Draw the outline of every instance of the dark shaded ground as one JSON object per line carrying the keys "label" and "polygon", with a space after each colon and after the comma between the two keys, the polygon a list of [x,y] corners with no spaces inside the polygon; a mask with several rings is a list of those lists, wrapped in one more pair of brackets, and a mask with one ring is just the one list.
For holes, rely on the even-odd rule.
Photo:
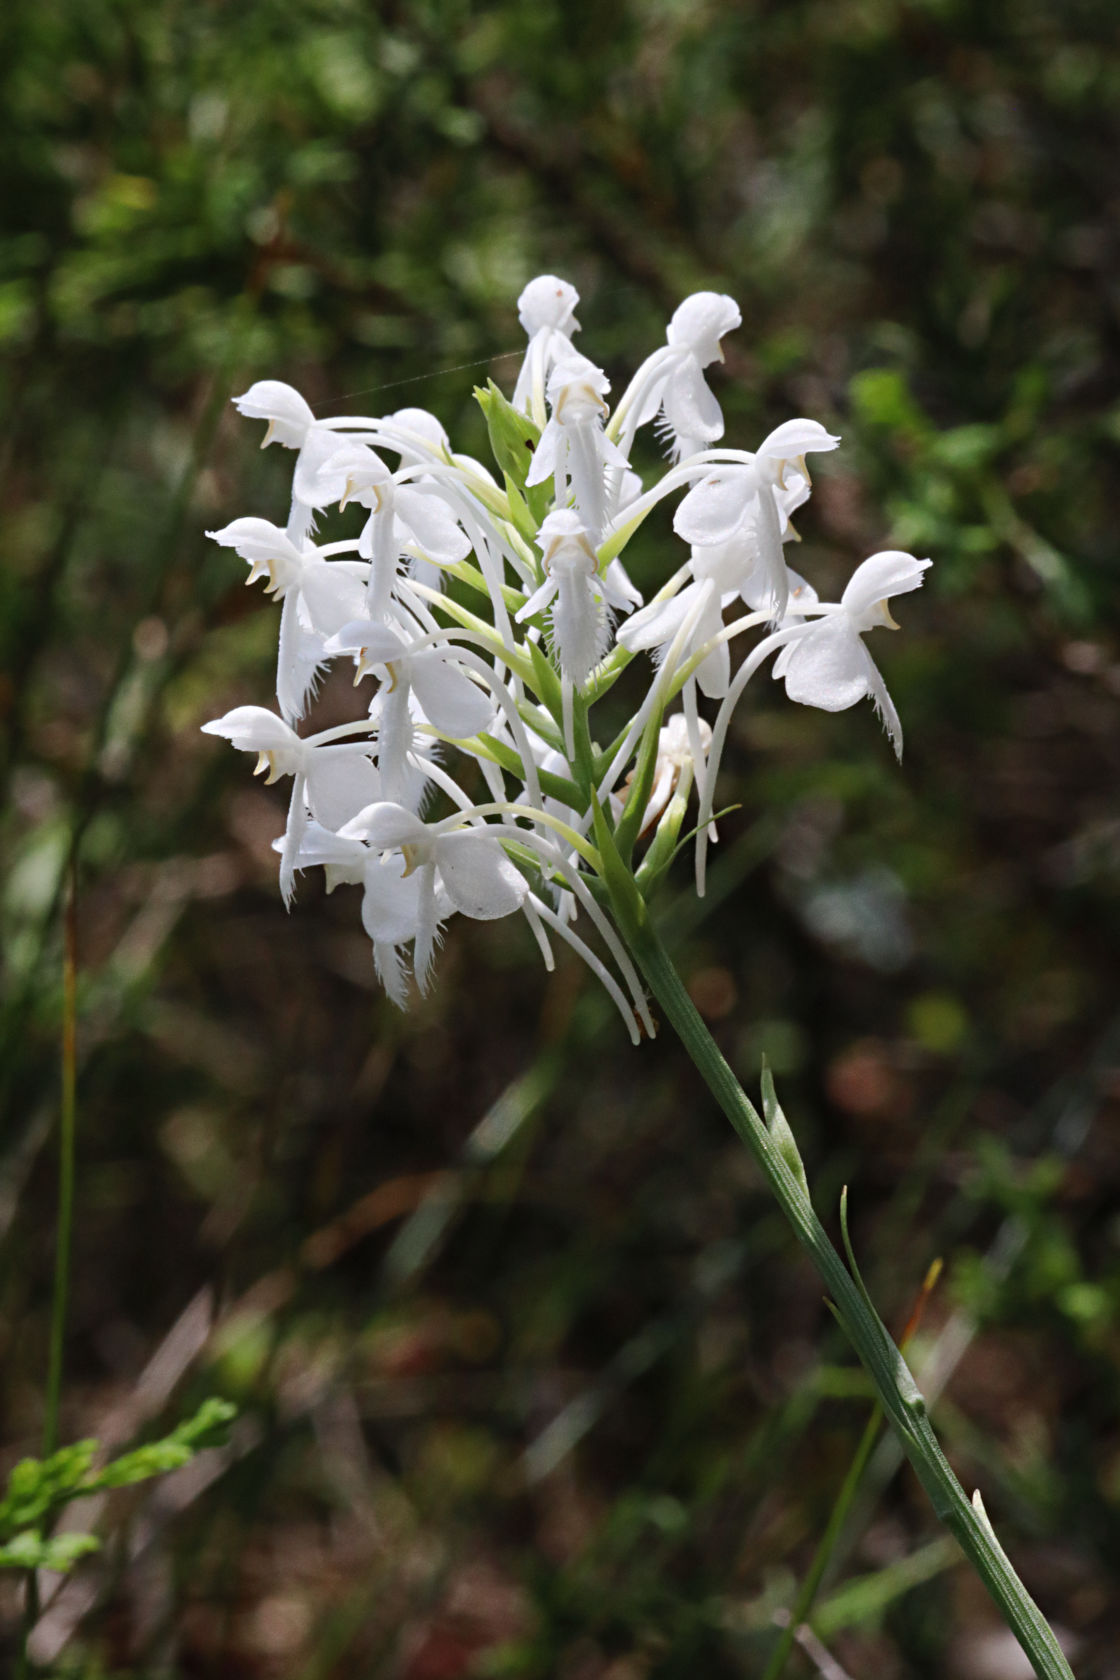
{"label": "dark shaded ground", "polygon": [[[89,1676],[558,1676],[579,1680],[761,1674],[774,1623],[805,1570],[869,1411],[864,1386],[751,1168],[670,1041],[631,1052],[583,972],[543,975],[523,929],[455,924],[433,998],[402,1018],[379,996],[353,904],[306,885],[286,917],[268,850],[283,808],[196,727],[233,704],[268,702],[274,624],[202,529],[282,507],[284,471],[227,405],[256,376],[289,378],[327,413],[424,402],[469,451],[484,447],[471,385],[513,377],[517,290],[540,269],[569,275],[583,292],[584,347],[622,381],[687,290],[728,289],[744,309],[719,390],[731,441],[748,445],[789,413],[809,412],[845,435],[805,518],[802,569],[828,585],[887,543],[935,557],[928,589],[902,603],[906,633],[877,650],[908,730],[900,773],[867,708],[833,718],[761,693],[739,716],[726,787],[737,800],[704,908],[682,870],[664,917],[695,997],[746,1081],[769,1054],[822,1211],[850,1184],[857,1251],[882,1312],[899,1328],[932,1258],[947,1264],[914,1355],[946,1443],[1045,1608],[1076,1639],[1078,1680],[1120,1675],[1118,855],[1117,378],[1116,16],[1106,4],[567,5],[537,9],[252,0],[241,6],[17,0],[0,21],[0,340],[3,344],[4,905],[1,1391],[7,1460],[38,1448],[49,1308],[60,993],[59,893],[70,835],[80,834],[80,1191],[64,1434],[131,1440],[214,1391],[243,1407],[231,1450],[99,1514],[109,1543],[48,1610],[40,1652],[52,1672]],[[912,1477],[883,1452],[826,1590],[816,1631],[846,1673],[1015,1680],[984,1601],[944,1544]],[[646,583],[666,566],[666,526],[648,544]]]}

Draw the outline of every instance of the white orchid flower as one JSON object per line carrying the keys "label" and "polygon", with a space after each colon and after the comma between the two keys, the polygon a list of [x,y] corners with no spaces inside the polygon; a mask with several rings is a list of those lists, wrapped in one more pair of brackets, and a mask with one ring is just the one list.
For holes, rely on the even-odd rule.
{"label": "white orchid flower", "polygon": [[[295,869],[322,866],[328,894],[340,884],[359,884],[363,890],[361,913],[363,926],[371,941],[375,971],[389,998],[402,1010],[408,1006],[407,969],[402,948],[415,939],[420,920],[420,881],[409,873],[402,853],[385,855],[367,845],[347,824],[337,834],[315,821],[308,824],[295,859]],[[447,915],[446,903],[437,906],[440,915]]]}
{"label": "white orchid flower", "polygon": [[[711,742],[711,729],[705,720],[699,720],[698,730],[692,731],[684,714],[678,713],[669,718],[658,734],[654,776],[649,800],[642,818],[640,832],[645,834],[661,817],[675,794],[686,800],[694,778],[702,776],[707,753]],[[700,750],[698,763],[696,748],[697,742]]]}
{"label": "white orchid flower", "polygon": [[600,576],[592,537],[574,509],[558,509],[543,520],[538,536],[543,552],[544,581],[517,613],[518,623],[549,608],[553,646],[562,674],[578,688],[604,656],[609,642],[611,609],[629,611],[633,597],[622,593],[617,582]]}
{"label": "white orchid flower", "polygon": [[863,643],[862,635],[879,626],[898,629],[888,607],[889,598],[921,587],[930,559],[919,560],[904,551],[883,551],[868,558],[856,569],[842,595],[838,609],[808,624],[782,648],[774,667],[774,676],[784,681],[789,699],[831,711],[845,710],[866,696],[872,698],[900,760],[902,753],[902,729],[898,715],[878,669]]}
{"label": "white orchid flower", "polygon": [[[702,578],[686,586],[670,599],[651,603],[618,630],[617,641],[631,651],[651,651],[658,666],[691,614],[692,623],[679,648],[679,660],[682,664],[705,644],[715,638],[723,627],[721,597],[713,580]],[[730,672],[730,654],[725,641],[712,649],[694,674],[701,691],[710,698],[719,698],[727,692]]]}
{"label": "white orchid flower", "polygon": [[294,543],[288,534],[267,520],[245,516],[206,536],[225,547],[231,547],[250,565],[248,584],[267,576],[266,592],[282,603],[277,669],[277,697],[285,717],[294,722],[303,716],[324,661],[324,644],[342,625],[364,611],[366,598],[365,566],[351,561],[324,561],[312,543]]}
{"label": "white orchid flower", "polygon": [[275,442],[297,451],[288,533],[297,544],[314,530],[316,505],[307,495],[315,470],[325,454],[337,447],[337,436],[317,420],[306,400],[291,386],[281,381],[265,380],[254,383],[245,394],[232,399],[239,412],[247,417],[267,420],[268,424],[261,448]]}
{"label": "white orchid flower", "polygon": [[607,517],[605,473],[609,467],[628,472],[628,461],[602,428],[608,410],[604,398],[610,387],[608,377],[588,359],[573,352],[556,363],[546,386],[552,413],[538,443],[525,483],[530,487],[554,478],[556,506],[567,504],[569,480],[576,510],[597,545]]}
{"label": "white orchid flower", "polygon": [[[617,631],[617,641],[632,651],[649,650],[659,666],[689,619],[688,629],[675,648],[677,663],[683,665],[708,644],[712,644],[693,676],[701,691],[707,698],[720,699],[727,694],[730,680],[730,642],[721,636],[724,611],[739,599],[754,613],[769,615],[772,609],[772,588],[758,565],[758,553],[749,531],[723,544],[693,547],[688,567],[694,580],[666,600],[652,602]],[[800,615],[806,606],[817,602],[816,591],[797,573],[788,568],[788,608]]]}
{"label": "white orchid flower", "polygon": [[258,753],[254,774],[266,775],[266,786],[287,775],[294,778],[287,822],[281,852],[281,888],[286,902],[290,902],[297,856],[306,826],[307,811],[327,829],[339,829],[382,792],[382,784],[366,743],[320,741],[315,737],[301,738],[281,718],[259,706],[239,707],[202,726],[202,732],[227,739],[238,750]]}
{"label": "white orchid flower", "polygon": [[574,314],[579,298],[575,288],[568,282],[551,275],[542,275],[527,284],[518,298],[519,321],[530,338],[512,397],[512,405],[523,413],[530,414],[542,430],[545,424],[545,389],[552,367],[557,360],[572,352],[571,335],[580,329]]}
{"label": "white orchid flower", "polygon": [[674,313],[666,331],[667,344],[648,358],[633,378],[618,407],[612,430],[627,455],[637,429],[660,415],[659,429],[669,438],[672,459],[679,462],[723,436],[724,424],[720,406],[703,377],[703,369],[724,357],[720,338],[741,325],[741,313],[735,301],[727,295],[702,291],[685,299]]}
{"label": "white orchid flower", "polygon": [[352,500],[369,509],[370,515],[359,537],[358,553],[369,562],[369,610],[372,617],[387,617],[398,572],[398,563],[408,544],[413,543],[437,567],[464,559],[471,550],[471,542],[444,501],[434,480],[411,482],[401,474],[393,474],[373,451],[361,443],[351,443],[336,451],[322,466],[322,481],[342,507]]}
{"label": "white orchid flower", "polygon": [[382,683],[379,711],[378,759],[385,799],[407,804],[406,792],[410,779],[409,756],[413,750],[414,728],[410,696],[414,696],[424,718],[442,734],[455,739],[469,739],[491,726],[496,708],[492,697],[468,677],[456,658],[454,645],[436,642],[414,648],[402,630],[384,622],[364,620],[349,623],[327,644],[327,654],[353,653],[357,660],[357,680],[372,671]]}
{"label": "white orchid flower", "polygon": [[721,465],[694,486],[677,508],[673,521],[674,531],[692,544],[711,548],[739,538],[750,545],[756,578],[769,598],[769,611],[776,622],[783,618],[790,591],[782,544],[795,535],[790,520],[792,513],[809,498],[810,482],[804,459],[807,452],[832,450],[840,442],[815,421],[800,419],[784,423],[767,436],[750,462]]}
{"label": "white orchid flower", "polygon": [[256,382],[241,396],[231,399],[242,416],[268,420],[267,430],[261,445],[262,449],[276,441],[286,448],[301,449],[316,421],[312,410],[302,395],[291,386],[281,381],[266,380]]}
{"label": "white orchid flower", "polygon": [[509,860],[497,836],[488,833],[484,827],[454,827],[455,817],[442,824],[426,824],[416,815],[391,801],[371,804],[347,825],[346,834],[363,838],[379,852],[400,855],[404,861],[403,879],[415,877],[417,885],[417,913],[414,931],[414,971],[421,991],[426,991],[441,924],[451,910],[478,920],[500,919],[522,908],[529,894],[529,884]]}

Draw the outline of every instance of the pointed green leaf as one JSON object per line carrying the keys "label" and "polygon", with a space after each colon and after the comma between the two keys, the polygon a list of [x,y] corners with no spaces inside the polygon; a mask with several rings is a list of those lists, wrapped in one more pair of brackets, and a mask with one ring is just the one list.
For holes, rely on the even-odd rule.
{"label": "pointed green leaf", "polygon": [[810,1200],[809,1189],[805,1168],[792,1131],[776,1096],[773,1077],[768,1063],[764,1057],[761,1076],[761,1090],[764,1116],[768,1130],[783,1160],[805,1194],[806,1200]]}

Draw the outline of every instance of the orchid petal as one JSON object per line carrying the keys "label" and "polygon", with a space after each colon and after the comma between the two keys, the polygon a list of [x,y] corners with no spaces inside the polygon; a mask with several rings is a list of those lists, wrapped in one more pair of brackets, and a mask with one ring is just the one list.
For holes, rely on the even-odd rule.
{"label": "orchid petal", "polygon": [[291,567],[299,568],[303,562],[303,555],[282,529],[269,521],[258,517],[249,516],[236,519],[220,530],[206,532],[207,537],[225,547],[232,547],[241,558],[253,563],[267,565],[274,560],[285,560]]}
{"label": "orchid petal", "polygon": [[303,745],[295,733],[281,718],[264,708],[255,706],[241,706],[233,709],[219,718],[201,726],[202,732],[225,738],[238,750],[263,752],[288,750]]}
{"label": "orchid petal", "polygon": [[879,604],[889,598],[921,587],[924,581],[924,572],[931,565],[931,560],[919,560],[904,551],[883,551],[871,556],[857,567],[841,597],[841,604],[862,629],[884,621],[875,611]]}
{"label": "orchid petal", "polygon": [[694,584],[685,588],[679,595],[667,601],[651,603],[618,630],[617,640],[630,651],[641,651],[665,646],[673,639],[693,603],[698,586]]}
{"label": "orchid petal", "polygon": [[667,381],[663,397],[663,407],[666,419],[677,437],[700,441],[705,444],[713,443],[723,435],[724,421],[719,403],[705,381],[700,364],[690,357],[674,370]]}
{"label": "orchid petal", "polygon": [[740,531],[747,520],[758,493],[758,480],[753,468],[729,466],[709,475],[688,493],[677,508],[673,521],[674,531],[689,543],[707,547],[727,542]]}
{"label": "orchid petal", "polygon": [[367,596],[364,565],[356,575],[347,562],[308,561],[304,564],[300,585],[300,593],[305,604],[310,627],[326,638],[335,635],[341,626],[356,619],[362,612]]}
{"label": "orchid petal", "polygon": [[314,414],[304,398],[291,386],[278,380],[257,381],[241,396],[231,399],[239,412],[246,417],[269,420],[270,426],[262,447],[275,440],[288,448],[300,448],[315,423]]}
{"label": "orchid petal", "polygon": [[506,856],[499,843],[477,832],[458,831],[441,837],[436,844],[436,855],[439,872],[449,898],[455,909],[472,918],[486,920],[502,918],[520,908],[529,891],[528,883]]}
{"label": "orchid petal", "polygon": [[831,451],[837,447],[841,441],[839,437],[831,434],[818,422],[805,418],[795,418],[783,423],[769,433],[756,452],[759,457],[772,461],[797,460],[806,453]]}
{"label": "orchid petal", "polygon": [[378,772],[367,753],[350,745],[327,745],[310,750],[307,771],[308,800],[314,818],[327,829],[336,831],[342,828],[363,809],[379,799],[382,789]]}
{"label": "orchid petal", "polygon": [[691,295],[680,304],[671,318],[666,335],[668,344],[674,348],[685,348],[701,368],[722,357],[720,341],[725,334],[738,328],[742,322],[741,312],[736,302],[729,295],[710,292],[700,292]]}
{"label": "orchid petal", "polygon": [[401,486],[396,493],[396,506],[398,517],[427,557],[438,564],[451,564],[464,559],[471,551],[472,543],[437,493]]}
{"label": "orchid petal", "polygon": [[531,337],[543,328],[550,328],[568,335],[580,329],[573,312],[580,300],[575,288],[568,282],[552,275],[541,275],[528,283],[518,297],[518,314],[520,323],[527,334]]}
{"label": "orchid petal", "polygon": [[859,634],[845,615],[838,614],[812,625],[801,637],[787,646],[775,668],[775,675],[784,679],[787,693],[791,700],[833,712],[847,709],[872,692],[870,673],[873,667]]}
{"label": "orchid petal", "polygon": [[437,652],[415,655],[410,662],[410,676],[413,689],[428,720],[442,733],[455,738],[469,738],[486,729],[493,720],[496,706],[490,695],[475,684],[465,674]]}
{"label": "orchid petal", "polygon": [[382,859],[367,851],[363,882],[362,922],[366,932],[373,941],[393,945],[404,943],[415,936],[419,916],[419,884],[415,875],[406,876],[404,858],[397,856]]}
{"label": "orchid petal", "polygon": [[380,801],[371,804],[359,811],[342,829],[346,834],[367,839],[370,845],[380,850],[388,850],[425,844],[428,838],[428,831],[421,819],[400,805],[389,801]]}

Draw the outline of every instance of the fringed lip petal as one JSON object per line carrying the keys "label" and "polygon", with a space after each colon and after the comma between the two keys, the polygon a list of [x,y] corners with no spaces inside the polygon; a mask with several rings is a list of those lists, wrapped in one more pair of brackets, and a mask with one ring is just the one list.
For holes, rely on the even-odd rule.
{"label": "fringed lip petal", "polygon": [[362,921],[366,932],[373,941],[394,946],[405,943],[415,936],[419,917],[420,899],[419,882],[414,875],[406,875],[404,859],[398,856],[383,859],[367,852],[363,875]]}

